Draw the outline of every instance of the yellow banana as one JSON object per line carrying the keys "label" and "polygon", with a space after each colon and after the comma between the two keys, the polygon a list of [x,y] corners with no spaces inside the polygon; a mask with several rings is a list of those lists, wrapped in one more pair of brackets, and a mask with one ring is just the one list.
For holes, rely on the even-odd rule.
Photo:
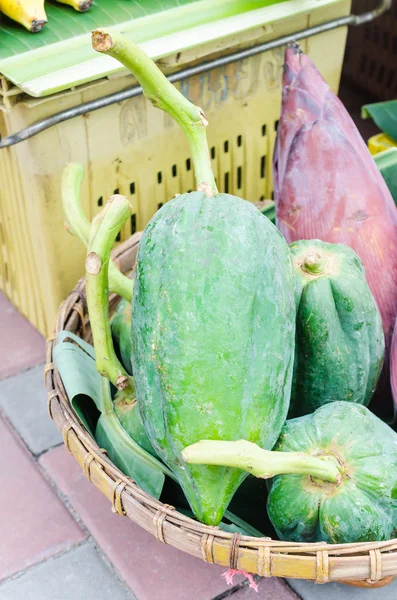
{"label": "yellow banana", "polygon": [[75,10],[79,12],[83,12],[87,11],[90,7],[93,1],[94,0],[56,0],[62,4],[66,4],[74,8]]}
{"label": "yellow banana", "polygon": [[47,17],[44,8],[44,0],[0,0],[0,12],[22,25],[31,32],[39,32],[47,22]]}

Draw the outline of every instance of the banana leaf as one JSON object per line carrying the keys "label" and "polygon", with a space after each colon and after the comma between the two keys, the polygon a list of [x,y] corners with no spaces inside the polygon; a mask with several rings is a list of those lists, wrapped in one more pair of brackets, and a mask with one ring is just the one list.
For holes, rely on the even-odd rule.
{"label": "banana leaf", "polygon": [[[54,361],[58,369],[71,404],[77,415],[87,429],[96,439],[99,446],[107,450],[109,457],[120,470],[132,479],[146,492],[158,499],[162,491],[166,475],[174,476],[166,466],[143,449],[129,436],[121,425],[113,409],[110,383],[97,372],[95,365],[95,358],[94,349],[81,339],[68,332],[61,332],[54,350]],[[68,338],[72,339],[74,343],[63,341]]]}
{"label": "banana leaf", "polygon": [[364,105],[361,110],[361,115],[363,119],[371,117],[379,129],[397,143],[397,100],[391,100],[372,104]]}

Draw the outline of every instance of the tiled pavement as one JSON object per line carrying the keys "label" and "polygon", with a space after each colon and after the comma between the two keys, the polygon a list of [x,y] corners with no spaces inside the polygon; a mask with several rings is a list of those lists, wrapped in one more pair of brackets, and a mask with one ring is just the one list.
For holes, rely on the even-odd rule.
{"label": "tiled pavement", "polygon": [[[220,600],[227,597],[233,600],[296,600],[300,597],[304,600],[397,600],[397,582],[379,590],[365,590],[337,584],[316,585],[300,580],[281,581],[274,579],[260,579],[258,594],[251,590],[244,579],[235,580],[234,588],[227,586],[221,575],[223,570],[160,543],[142,529],[126,519],[112,515],[108,501],[85,478],[81,470],[61,444],[61,437],[47,415],[43,380],[44,340],[0,293],[0,474],[0,600]],[[359,123],[356,97],[347,93],[343,98]],[[369,122],[365,127],[366,137],[375,133]]]}

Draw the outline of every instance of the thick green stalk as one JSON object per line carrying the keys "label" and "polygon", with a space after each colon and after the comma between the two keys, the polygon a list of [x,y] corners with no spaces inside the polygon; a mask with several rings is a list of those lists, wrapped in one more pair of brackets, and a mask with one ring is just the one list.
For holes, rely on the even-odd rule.
{"label": "thick green stalk", "polygon": [[308,454],[293,452],[281,452],[264,450],[255,444],[244,440],[234,441],[219,441],[203,440],[184,449],[181,456],[187,463],[225,466],[239,468],[259,478],[267,479],[282,474],[296,474],[307,475],[327,481],[336,482],[340,479],[340,468],[336,458],[330,455],[326,456],[313,456]]}
{"label": "thick green stalk", "polygon": [[[62,199],[64,214],[67,221],[68,230],[74,235],[87,247],[88,245],[91,225],[84,212],[80,200],[80,188],[84,173],[83,165],[76,163],[70,163],[64,169],[62,177]],[[121,273],[111,259],[109,265],[109,285],[110,291],[119,295],[129,302],[132,302],[133,285],[133,281]]]}
{"label": "thick green stalk", "polygon": [[124,389],[133,396],[134,392],[133,380],[127,374],[117,358],[114,350],[109,320],[108,301],[108,268],[111,249],[116,237],[122,226],[131,215],[131,205],[125,197],[120,195],[113,195],[109,200],[101,212],[92,223],[86,261],[86,284],[87,302],[94,342],[97,369],[101,375],[105,376],[119,389]]}
{"label": "thick green stalk", "polygon": [[205,130],[208,122],[201,108],[194,105],[190,102],[172,85],[149,57],[137,46],[126,37],[121,34],[109,32],[104,29],[99,29],[92,32],[92,47],[99,52],[109,55],[117,59],[131,71],[141,85],[145,96],[151,101],[154,106],[165,111],[177,122],[184,132],[190,145],[198,188],[209,195],[216,195],[218,192],[212,170]]}

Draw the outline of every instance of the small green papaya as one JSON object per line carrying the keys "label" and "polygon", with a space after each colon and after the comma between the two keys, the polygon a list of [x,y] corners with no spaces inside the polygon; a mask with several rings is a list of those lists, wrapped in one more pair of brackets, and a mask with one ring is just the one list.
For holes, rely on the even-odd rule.
{"label": "small green papaya", "polygon": [[268,513],[280,539],[297,542],[312,542],[343,543],[387,540],[395,537],[397,526],[397,436],[392,429],[363,406],[344,402],[336,402],[321,407],[313,414],[287,421],[275,449],[284,453],[293,452],[307,453],[314,456],[334,456],[340,466],[340,476],[334,484],[311,476],[295,474],[280,475],[273,478],[267,504]]}
{"label": "small green papaya", "polygon": [[294,375],[289,416],[299,416],[312,412],[322,405],[337,400],[354,402],[365,405],[369,403],[375,389],[382,369],[384,354],[384,337],[381,318],[376,302],[366,281],[364,268],[356,253],[349,246],[327,243],[317,240],[302,240],[290,244],[291,256],[295,274],[297,315]]}
{"label": "small green papaya", "polygon": [[132,375],[131,356],[131,316],[132,310],[131,303],[124,299],[121,299],[110,321],[112,337],[116,354],[129,375]]}
{"label": "small green papaya", "polygon": [[113,403],[114,410],[123,428],[134,441],[142,448],[157,458],[157,455],[148,437],[141,418],[136,399],[132,399],[122,391],[118,391],[115,396]]}
{"label": "small green papaya", "polygon": [[280,539],[293,542],[325,542],[333,544],[379,541],[395,538],[397,530],[397,435],[392,429],[362,405],[346,402],[332,402],[321,407],[311,414],[287,421],[273,451],[267,451],[245,440],[231,441],[202,440],[184,449],[182,456],[188,464],[222,465],[242,469],[257,477],[270,480],[267,508],[268,515]]}

